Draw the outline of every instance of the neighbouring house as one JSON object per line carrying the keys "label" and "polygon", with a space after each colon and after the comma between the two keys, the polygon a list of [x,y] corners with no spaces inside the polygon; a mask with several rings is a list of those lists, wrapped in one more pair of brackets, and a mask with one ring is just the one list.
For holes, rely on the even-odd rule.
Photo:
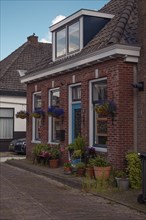
{"label": "neighbouring house", "polygon": [[[146,151],[146,55],[146,1],[128,0],[112,0],[98,11],[81,9],[58,23],[50,27],[52,34],[52,60],[49,56],[32,69],[27,71],[21,78],[21,82],[27,84],[27,109],[29,113],[36,111],[44,114],[41,118],[36,118],[29,116],[27,126],[27,157],[32,157],[32,149],[36,143],[60,143],[61,147],[65,147],[75,139],[80,134],[87,139],[88,145],[95,147],[96,151],[107,155],[107,156],[115,168],[122,168],[124,164],[125,153],[130,150],[139,152]],[[61,117],[49,117],[52,111],[58,111]],[[66,151],[63,156],[67,156]]]}
{"label": "neighbouring house", "polygon": [[43,59],[43,57],[49,56],[51,52],[52,48],[51,44],[43,43],[38,42],[38,37],[34,35],[27,37],[27,42],[25,43],[11,54],[0,62],[1,69],[0,74],[0,151],[7,151],[9,144],[12,139],[26,137],[26,119],[23,120],[19,118],[16,118],[16,113],[22,110],[26,111],[26,85],[20,82],[20,78],[19,71],[22,76],[26,70],[36,65],[36,63]]}

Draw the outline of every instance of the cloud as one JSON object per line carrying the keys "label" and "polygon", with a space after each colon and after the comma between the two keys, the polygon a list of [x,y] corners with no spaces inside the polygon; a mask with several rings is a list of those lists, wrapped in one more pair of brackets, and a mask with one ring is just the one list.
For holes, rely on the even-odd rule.
{"label": "cloud", "polygon": [[[50,31],[49,30],[47,35],[46,33],[46,36],[40,40],[40,42],[45,43],[52,43],[52,35]],[[65,16],[61,15],[56,16],[53,20],[52,19],[51,25],[53,25],[57,23],[65,18]]]}
{"label": "cloud", "polygon": [[65,16],[61,15],[59,15],[52,20],[52,25],[56,24],[57,23],[65,18]]}

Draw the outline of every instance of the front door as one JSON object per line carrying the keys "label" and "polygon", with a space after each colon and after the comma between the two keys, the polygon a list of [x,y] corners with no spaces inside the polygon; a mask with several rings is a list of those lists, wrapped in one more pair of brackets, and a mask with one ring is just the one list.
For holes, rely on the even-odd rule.
{"label": "front door", "polygon": [[76,137],[77,138],[78,135],[81,134],[81,103],[75,103],[77,104],[72,104],[72,143]]}

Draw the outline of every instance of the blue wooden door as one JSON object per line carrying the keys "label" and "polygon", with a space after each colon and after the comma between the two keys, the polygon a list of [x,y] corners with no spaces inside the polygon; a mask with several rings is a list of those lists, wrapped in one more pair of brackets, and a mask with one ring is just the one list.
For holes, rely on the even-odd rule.
{"label": "blue wooden door", "polygon": [[72,104],[72,143],[76,137],[77,138],[78,135],[81,134],[81,103],[75,103],[77,104]]}

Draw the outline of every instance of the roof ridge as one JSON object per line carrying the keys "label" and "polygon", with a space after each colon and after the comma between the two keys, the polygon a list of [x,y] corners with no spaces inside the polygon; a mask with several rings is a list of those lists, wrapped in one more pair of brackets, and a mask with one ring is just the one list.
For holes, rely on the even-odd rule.
{"label": "roof ridge", "polygon": [[125,29],[125,27],[131,14],[132,10],[134,6],[135,0],[130,0],[125,4],[127,4],[122,13],[121,14],[121,15],[118,22],[112,35],[110,39],[108,44],[116,43],[119,42],[120,39],[124,29]]}

